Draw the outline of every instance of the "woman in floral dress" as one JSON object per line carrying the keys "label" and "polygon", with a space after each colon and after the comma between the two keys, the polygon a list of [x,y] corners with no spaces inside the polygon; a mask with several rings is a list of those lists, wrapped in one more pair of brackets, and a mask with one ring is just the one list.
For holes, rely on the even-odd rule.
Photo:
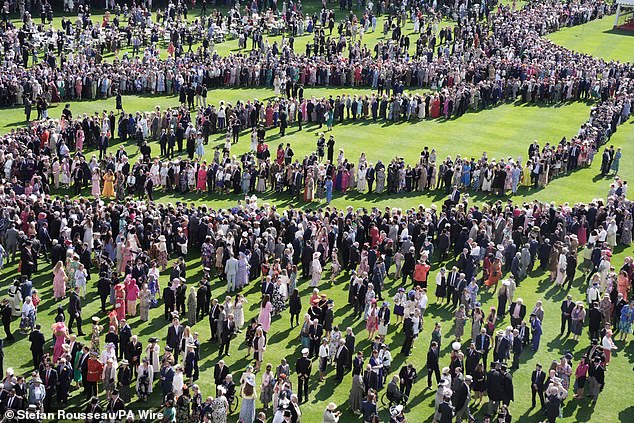
{"label": "woman in floral dress", "polygon": [[233,308],[235,326],[239,332],[244,324],[244,304],[248,302],[242,294],[238,293],[235,298]]}
{"label": "woman in floral dress", "polygon": [[177,422],[181,423],[185,423],[192,422],[190,411],[191,398],[189,394],[189,389],[185,386],[181,395],[178,397],[176,405],[176,418]]}
{"label": "woman in floral dress", "polygon": [[143,284],[143,286],[139,293],[140,307],[140,320],[146,323],[149,319],[150,299],[150,292],[147,284]]}

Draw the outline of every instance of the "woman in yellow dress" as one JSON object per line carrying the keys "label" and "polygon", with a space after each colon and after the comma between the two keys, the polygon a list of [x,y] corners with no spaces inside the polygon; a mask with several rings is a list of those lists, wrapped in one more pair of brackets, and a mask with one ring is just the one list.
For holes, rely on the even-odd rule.
{"label": "woman in yellow dress", "polygon": [[104,184],[102,192],[102,196],[107,198],[114,197],[115,193],[114,192],[114,183],[115,179],[114,175],[111,170],[107,170],[109,171],[104,175]]}
{"label": "woman in yellow dress", "polygon": [[533,184],[531,182],[532,162],[528,161],[526,165],[524,166],[522,176],[522,186],[529,187]]}

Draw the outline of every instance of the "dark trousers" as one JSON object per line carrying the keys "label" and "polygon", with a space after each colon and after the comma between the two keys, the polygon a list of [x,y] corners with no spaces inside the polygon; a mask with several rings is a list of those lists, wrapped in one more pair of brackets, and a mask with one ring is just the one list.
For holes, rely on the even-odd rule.
{"label": "dark trousers", "polygon": [[90,382],[86,380],[85,382],[84,380],[84,393],[87,399],[89,399],[93,397],[93,396],[97,396],[97,383],[95,382]]}
{"label": "dark trousers", "polygon": [[3,321],[4,330],[6,334],[6,340],[10,341],[14,341],[15,339],[11,332],[10,325],[10,321]]}
{"label": "dark trousers", "polygon": [[540,389],[536,389],[532,386],[531,385],[532,395],[532,406],[535,407],[536,405],[536,395],[540,396],[539,397],[540,403],[543,408],[544,404],[544,398],[543,391]]}
{"label": "dark trousers", "polygon": [[406,336],[401,350],[401,354],[407,357],[410,353],[414,338],[413,336]]}
{"label": "dark trousers", "polygon": [[100,294],[101,307],[101,311],[105,313],[106,311],[106,305],[109,295],[109,293],[105,293],[107,294]]}
{"label": "dark trousers", "polygon": [[38,369],[40,364],[42,361],[43,354],[43,350],[40,350],[36,351],[32,351],[32,353],[33,365],[35,369]]}
{"label": "dark trousers", "polygon": [[300,378],[302,377],[298,378],[298,398],[301,403],[302,399],[303,397],[305,402],[309,401],[308,400],[308,378]]}
{"label": "dark trousers", "polygon": [[320,344],[320,341],[311,339],[310,342],[310,350],[309,357],[314,357],[318,355],[319,348]]}
{"label": "dark trousers", "polygon": [[46,412],[50,412],[51,411],[51,407],[55,393],[55,387],[46,387],[46,395],[43,402],[44,411]]}
{"label": "dark trousers", "polygon": [[341,382],[343,379],[345,371],[345,368],[343,364],[341,364],[337,363],[336,370],[336,380],[337,382]]}
{"label": "dark trousers", "polygon": [[567,327],[566,337],[570,334],[571,330],[571,317],[562,315],[561,318],[561,324],[560,333],[564,335],[564,331]]}
{"label": "dark trousers", "polygon": [[436,383],[440,383],[440,372],[438,367],[436,367],[432,369],[428,368],[427,371],[427,377],[428,387],[432,387],[432,375],[435,375]]}
{"label": "dark trousers", "polygon": [[210,319],[210,325],[211,339],[216,340],[217,338],[217,319]]}
{"label": "dark trousers", "polygon": [[77,323],[77,326],[78,334],[82,334],[83,332],[81,326],[82,326],[82,322],[81,313],[76,316],[72,313],[68,313],[70,314],[69,319],[69,323],[68,327],[70,332],[72,333],[72,326],[74,321],[78,322]]}
{"label": "dark trousers", "polygon": [[220,346],[219,355],[222,355],[224,350],[224,354],[229,354],[230,345],[231,337],[229,336],[222,336],[222,341]]}
{"label": "dark trousers", "polygon": [[170,321],[171,319],[171,312],[174,311],[174,305],[172,304],[165,303],[164,306],[164,316],[165,320]]}

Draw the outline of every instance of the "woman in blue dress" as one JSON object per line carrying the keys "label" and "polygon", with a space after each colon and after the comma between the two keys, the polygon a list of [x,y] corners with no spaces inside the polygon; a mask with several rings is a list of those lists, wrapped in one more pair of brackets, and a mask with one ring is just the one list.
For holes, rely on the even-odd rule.
{"label": "woman in blue dress", "polygon": [[236,276],[236,288],[240,289],[247,285],[248,281],[249,267],[249,261],[247,256],[244,252],[240,252],[238,262],[238,268]]}
{"label": "woman in blue dress", "polygon": [[332,199],[333,189],[333,182],[330,176],[328,176],[325,182],[326,198],[327,203],[330,203]]}
{"label": "woman in blue dress", "polygon": [[624,306],[621,311],[619,326],[620,334],[620,340],[627,340],[627,335],[632,333],[632,324],[634,321],[634,300],[631,300],[629,304]]}
{"label": "woman in blue dress", "polygon": [[336,176],[336,178],[334,184],[334,188],[341,191],[342,185],[343,170],[341,166],[338,169]]}
{"label": "woman in blue dress", "polygon": [[465,162],[463,165],[462,169],[462,173],[461,184],[465,187],[469,187],[470,185],[471,175],[470,170],[471,172],[471,167],[469,162]]}
{"label": "woman in blue dress", "polygon": [[148,287],[150,292],[150,308],[156,308],[158,303],[157,299],[159,294],[159,288],[158,279],[154,276],[150,276],[149,281]]}
{"label": "woman in blue dress", "polygon": [[204,155],[203,139],[201,135],[199,133],[199,135],[196,139],[196,154],[200,160],[201,159]]}

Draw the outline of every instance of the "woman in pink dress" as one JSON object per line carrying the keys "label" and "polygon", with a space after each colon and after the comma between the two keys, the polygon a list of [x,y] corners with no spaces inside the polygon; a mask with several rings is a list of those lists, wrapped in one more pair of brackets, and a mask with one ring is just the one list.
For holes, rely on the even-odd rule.
{"label": "woman in pink dress", "polygon": [[349,172],[345,167],[342,173],[342,184],[341,182],[342,193],[346,194],[345,193],[348,187],[349,177]]}
{"label": "woman in pink dress", "polygon": [[75,136],[76,142],[76,151],[82,151],[85,138],[85,135],[83,130],[80,126],[77,131]]}
{"label": "woman in pink dress", "polygon": [[587,222],[586,217],[582,215],[579,227],[577,231],[577,235],[578,241],[580,246],[584,246],[587,242]]}
{"label": "woman in pink dress", "polygon": [[202,164],[199,169],[197,173],[197,182],[196,189],[198,193],[201,193],[206,191],[206,181],[207,177],[206,166],[205,164]]}
{"label": "woman in pink dress", "polygon": [[128,315],[132,316],[136,316],[136,306],[140,291],[135,279],[130,278],[126,285],[126,297],[127,303],[126,307]]}
{"label": "woman in pink dress", "polygon": [[58,261],[55,266],[53,270],[54,279],[53,280],[54,298],[57,300],[65,298],[66,290],[66,280],[68,279],[64,269],[64,265],[62,261]]}
{"label": "woman in pink dress", "polygon": [[273,109],[270,103],[266,106],[265,113],[265,126],[270,128],[273,124]]}
{"label": "woman in pink dress", "polygon": [[125,287],[121,282],[115,286],[115,297],[116,303],[115,305],[117,317],[119,321],[126,318],[125,317],[126,303],[125,305],[126,297]]}
{"label": "woman in pink dress", "polygon": [[370,308],[366,317],[366,329],[368,332],[368,340],[373,340],[375,334],[378,329],[378,314],[377,303],[376,299],[373,299]]}
{"label": "woman in pink dress", "polygon": [[265,333],[269,332],[271,323],[271,311],[272,307],[269,296],[268,294],[265,294],[262,301],[261,305],[258,319],[258,323],[262,326],[262,328]]}
{"label": "woman in pink dress", "polygon": [[68,330],[64,323],[65,322],[55,322],[52,326],[53,333],[55,337],[55,342],[53,356],[53,363],[57,363],[58,359],[63,353],[63,346],[65,342],[68,337]]}
{"label": "woman in pink dress", "polygon": [[95,168],[92,173],[91,183],[92,183],[91,189],[91,193],[95,198],[99,198],[101,194],[101,190],[100,183],[101,177],[98,168]]}

